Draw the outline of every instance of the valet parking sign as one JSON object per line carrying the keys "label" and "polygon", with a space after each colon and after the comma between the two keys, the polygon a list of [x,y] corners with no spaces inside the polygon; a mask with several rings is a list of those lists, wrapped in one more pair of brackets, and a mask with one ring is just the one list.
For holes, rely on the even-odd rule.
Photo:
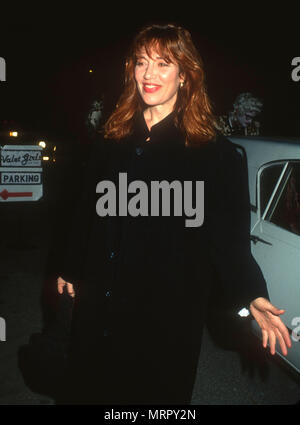
{"label": "valet parking sign", "polygon": [[42,148],[39,146],[19,146],[7,145],[1,148],[0,177],[0,202],[38,201],[43,195],[42,168]]}

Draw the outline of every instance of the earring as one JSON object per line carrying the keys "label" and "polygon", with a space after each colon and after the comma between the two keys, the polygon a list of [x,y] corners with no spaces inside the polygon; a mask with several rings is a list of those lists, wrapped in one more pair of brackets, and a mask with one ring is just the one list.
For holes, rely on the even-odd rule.
{"label": "earring", "polygon": [[180,82],[180,87],[181,89],[184,85],[184,82]]}

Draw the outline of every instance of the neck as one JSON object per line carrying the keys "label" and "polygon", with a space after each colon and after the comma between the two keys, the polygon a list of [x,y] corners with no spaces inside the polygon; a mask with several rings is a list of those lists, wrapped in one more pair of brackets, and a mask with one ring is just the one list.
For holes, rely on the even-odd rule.
{"label": "neck", "polygon": [[144,118],[149,129],[150,131],[152,126],[153,126],[162,120],[173,111],[173,108],[161,108],[157,106],[153,107],[151,107],[147,108],[144,112]]}

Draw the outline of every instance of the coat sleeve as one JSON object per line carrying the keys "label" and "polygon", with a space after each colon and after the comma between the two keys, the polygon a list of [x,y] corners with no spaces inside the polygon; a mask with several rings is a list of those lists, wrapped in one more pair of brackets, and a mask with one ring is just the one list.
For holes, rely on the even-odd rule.
{"label": "coat sleeve", "polygon": [[210,189],[208,221],[211,260],[217,276],[217,283],[225,302],[230,308],[238,311],[244,307],[248,307],[255,298],[262,297],[269,298],[266,283],[260,268],[251,253],[250,228],[250,207],[248,181],[247,162],[237,151],[234,145],[224,137],[220,137],[217,142],[214,164],[215,171],[212,185]]}
{"label": "coat sleeve", "polygon": [[96,185],[101,178],[101,173],[107,153],[105,146],[108,143],[101,139],[95,141],[90,151],[89,158],[84,167],[82,173],[82,182],[79,186],[78,191],[78,199],[74,206],[74,210],[71,215],[66,235],[65,247],[61,267],[58,274],[66,281],[76,285],[81,281],[85,257],[90,235],[90,233],[95,215],[96,201]]}

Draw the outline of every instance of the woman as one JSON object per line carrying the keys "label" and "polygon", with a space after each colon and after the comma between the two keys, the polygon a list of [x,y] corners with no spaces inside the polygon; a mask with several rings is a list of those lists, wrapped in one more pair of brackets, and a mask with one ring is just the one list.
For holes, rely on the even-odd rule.
{"label": "woman", "polygon": [[[103,138],[95,143],[87,173],[84,195],[79,207],[70,239],[65,266],[58,279],[58,291],[62,294],[64,286],[75,299],[71,339],[69,388],[66,392],[71,403],[185,404],[190,402],[200,349],[202,330],[208,298],[212,288],[219,288],[226,308],[236,312],[247,305],[262,329],[264,348],[269,340],[271,353],[275,353],[275,342],[278,341],[285,355],[291,339],[279,316],[284,312],[270,304],[264,279],[251,254],[249,231],[249,203],[247,187],[247,175],[240,156],[228,140],[216,134],[213,115],[205,86],[202,61],[187,30],[174,25],[152,25],[145,28],[136,36],[126,62],[125,85],[117,106],[105,125]],[[136,186],[149,188],[156,181],[178,182],[182,189],[188,188],[187,182],[204,182],[204,201],[200,198],[199,208],[204,207],[204,220],[190,221],[187,226],[187,216],[200,211],[185,203],[192,200],[184,193],[185,215],[178,213],[179,204],[170,209],[151,204],[150,191],[143,197],[133,190],[125,196],[119,176]],[[99,198],[99,193],[104,191],[101,182],[119,188],[119,197],[113,199],[114,191]],[[115,211],[117,199],[128,201],[128,210],[123,204]],[[197,193],[194,185],[189,194],[194,203]]]}

